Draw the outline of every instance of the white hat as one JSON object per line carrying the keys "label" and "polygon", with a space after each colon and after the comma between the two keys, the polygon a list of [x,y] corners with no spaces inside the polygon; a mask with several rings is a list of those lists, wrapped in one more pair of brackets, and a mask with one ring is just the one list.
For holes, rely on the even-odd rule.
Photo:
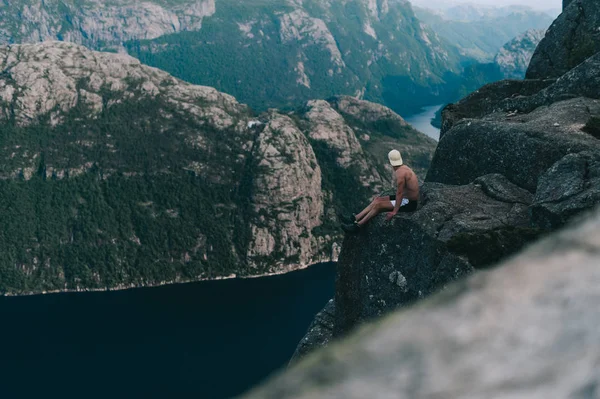
{"label": "white hat", "polygon": [[403,164],[403,160],[401,154],[398,150],[393,150],[389,152],[388,157],[391,165],[395,167],[404,165]]}

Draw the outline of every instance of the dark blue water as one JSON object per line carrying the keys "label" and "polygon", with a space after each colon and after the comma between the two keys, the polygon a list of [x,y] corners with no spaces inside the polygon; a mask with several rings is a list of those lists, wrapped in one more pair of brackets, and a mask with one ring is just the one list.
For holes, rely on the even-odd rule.
{"label": "dark blue water", "polygon": [[314,316],[334,294],[334,264],[323,264],[285,275],[257,279],[217,281],[115,292],[53,295],[16,298],[0,298],[0,398],[60,397],[95,398],[228,398],[244,392],[287,363]]}

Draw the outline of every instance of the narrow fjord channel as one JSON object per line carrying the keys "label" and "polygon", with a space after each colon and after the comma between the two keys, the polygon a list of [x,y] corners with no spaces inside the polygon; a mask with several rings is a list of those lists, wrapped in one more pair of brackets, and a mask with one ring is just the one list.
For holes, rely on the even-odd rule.
{"label": "narrow fjord channel", "polygon": [[2,353],[0,365],[0,398],[59,397],[163,398],[190,397],[202,399],[230,398],[247,390],[280,368],[286,365],[315,315],[334,294],[335,268],[333,264],[323,264],[285,275],[243,280],[208,281],[188,284],[113,292],[60,294],[41,296],[0,298]]}
{"label": "narrow fjord channel", "polygon": [[405,118],[406,122],[410,124],[416,129],[424,133],[428,136],[438,141],[440,136],[440,129],[432,125],[432,120],[435,116],[437,112],[443,105],[442,104],[438,105],[435,105],[424,107],[422,111],[418,114],[413,115]]}

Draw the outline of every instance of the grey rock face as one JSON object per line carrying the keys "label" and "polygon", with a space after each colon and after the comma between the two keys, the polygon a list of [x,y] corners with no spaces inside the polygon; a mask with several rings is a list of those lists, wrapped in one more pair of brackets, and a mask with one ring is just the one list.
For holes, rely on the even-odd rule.
{"label": "grey rock face", "polygon": [[540,107],[548,106],[558,101],[580,97],[599,99],[600,79],[600,54],[595,54],[556,80],[552,79],[536,79],[520,81],[507,80],[494,83],[485,86],[455,104],[451,104],[444,109],[443,115],[444,119],[441,134],[445,135],[456,123],[464,119],[480,119],[489,114],[498,114],[504,112],[509,120],[519,120],[520,114],[528,114]]}
{"label": "grey rock face", "polygon": [[499,201],[512,203],[531,204],[533,200],[532,194],[526,190],[519,187],[511,183],[505,176],[498,174],[491,174],[479,178],[475,180],[475,184],[480,186],[484,193],[488,196]]}
{"label": "grey rock face", "polygon": [[538,187],[532,209],[532,220],[535,225],[548,229],[561,227],[575,215],[600,203],[600,154],[592,152],[584,152],[577,154],[569,154],[552,166],[539,180]]}
{"label": "grey rock face", "polygon": [[68,0],[34,0],[32,1],[13,1],[0,4],[0,43],[23,43],[56,40],[63,40],[99,49],[120,49],[123,42],[135,39],[153,39],[166,34],[200,29],[203,18],[215,14],[215,0],[185,0],[173,3],[151,0],[142,2],[127,0],[116,3],[109,1],[92,0],[83,2]]}
{"label": "grey rock face", "polygon": [[563,10],[565,10],[570,4],[573,0],[563,0]]}
{"label": "grey rock face", "polygon": [[597,28],[600,23],[600,4],[594,0],[574,0],[565,4],[565,9],[548,30],[546,36],[535,51],[526,74],[527,79],[554,78],[561,76],[600,50],[600,33]]}
{"label": "grey rock face", "polygon": [[[237,102],[233,97],[209,87],[192,85],[176,79],[165,72],[142,65],[137,59],[126,55],[91,51],[84,47],[68,42],[45,42],[32,44],[0,46],[0,119],[14,118],[21,125],[27,125],[37,121],[42,116],[49,116],[54,125],[61,123],[61,115],[80,105],[88,106],[91,115],[100,113],[105,106],[113,105],[138,95],[143,98],[165,97],[173,104],[198,118],[207,118],[216,129],[234,127],[240,131],[245,130],[244,120],[234,122],[249,111],[246,106]],[[101,93],[107,89],[117,98],[104,105]]]}
{"label": "grey rock face", "polygon": [[443,121],[440,134],[442,138],[459,120],[466,119],[479,118],[491,113],[499,111],[505,111],[504,104],[504,100],[516,97],[529,97],[540,92],[543,89],[553,84],[555,80],[550,79],[548,80],[505,80],[486,85],[455,104],[450,104],[443,109]]}
{"label": "grey rock face", "polygon": [[451,287],[445,292],[407,311],[401,311],[362,329],[351,337],[313,355],[286,373],[277,377],[244,397],[250,399],[366,398],[524,398],[596,398],[600,381],[598,366],[600,362],[600,269],[600,212],[587,217],[588,222],[579,224],[532,247],[518,257],[490,272],[482,273]]}
{"label": "grey rock face", "polygon": [[252,239],[248,248],[247,258],[251,267],[256,268],[263,265],[266,259],[270,259],[279,270],[298,267],[289,263],[289,259],[297,258],[303,268],[332,258],[331,243],[332,237],[317,237],[312,234],[313,229],[321,225],[324,212],[324,203],[321,180],[321,171],[315,155],[305,135],[289,117],[270,112],[268,123],[255,139],[252,155],[256,168],[252,180],[251,214],[256,216],[249,221]]}
{"label": "grey rock face", "polygon": [[502,174],[512,182],[532,192],[536,191],[539,178],[555,163],[568,154],[586,151],[600,151],[600,141],[589,134],[581,130],[592,116],[600,113],[600,101],[586,98],[580,98],[571,100],[557,102],[547,107],[541,107],[527,114],[512,114],[508,112],[495,112],[478,119],[463,119],[441,138],[426,180],[448,184],[468,184],[480,176],[493,173]]}
{"label": "grey rock face", "polygon": [[333,337],[334,320],[335,310],[335,304],[334,300],[330,300],[324,308],[316,316],[314,320],[309,327],[307,334],[305,336],[300,342],[290,362],[291,366],[305,357],[314,350],[328,346]]}

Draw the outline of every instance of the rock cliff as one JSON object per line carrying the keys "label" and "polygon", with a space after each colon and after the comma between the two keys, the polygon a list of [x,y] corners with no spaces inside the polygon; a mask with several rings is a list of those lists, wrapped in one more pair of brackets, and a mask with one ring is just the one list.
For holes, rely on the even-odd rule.
{"label": "rock cliff", "polygon": [[596,398],[600,379],[597,368],[600,361],[600,333],[597,327],[600,320],[600,212],[586,215],[587,220],[530,248],[519,256],[491,271],[478,274],[462,282],[410,309],[396,313],[317,353],[244,397],[250,399],[373,398]]}
{"label": "rock cliff", "polygon": [[555,21],[549,29],[544,40],[540,44],[534,54],[526,75],[527,79],[551,78],[558,78],[600,50],[600,33],[597,28],[600,20],[600,3],[584,0],[564,1],[565,7],[562,14]]}
{"label": "rock cliff", "polygon": [[[359,393],[347,391],[347,387],[366,384],[389,375],[396,375],[376,391],[384,396],[393,390],[415,397],[443,391],[442,396],[479,397],[505,397],[501,379],[497,385],[481,374],[467,385],[460,378],[463,368],[483,366],[483,359],[472,364],[476,351],[469,351],[483,342],[472,342],[486,316],[478,312],[462,319],[452,312],[463,306],[462,298],[470,297],[487,309],[502,303],[508,304],[521,294],[532,306],[526,312],[546,311],[537,306],[536,297],[553,298],[555,290],[544,282],[546,278],[559,280],[574,267],[578,269],[556,295],[573,295],[573,301],[581,304],[593,319],[595,311],[586,294],[576,295],[578,287],[595,273],[590,266],[597,260],[598,213],[592,223],[576,226],[569,232],[550,239],[525,255],[489,274],[482,274],[464,282],[468,274],[495,267],[530,243],[550,234],[600,204],[600,143],[598,135],[600,74],[599,54],[594,54],[556,79],[551,76],[521,81],[502,81],[484,87],[457,103],[446,107],[441,138],[422,190],[420,207],[415,213],[399,215],[390,223],[378,217],[358,234],[346,236],[339,259],[335,299],[326,312],[333,315],[316,322],[301,343],[297,357],[330,342],[331,336],[344,336],[363,323],[396,309],[406,307],[441,290],[459,290],[459,296],[439,296],[429,303],[386,320],[330,351],[314,357],[292,371],[289,377],[298,381],[289,392],[276,381],[271,388],[261,392],[264,398],[277,391],[281,397],[302,397],[307,386],[326,397],[361,397]],[[377,355],[368,366],[351,363],[346,354],[368,347],[378,347],[393,355],[380,359],[381,370],[374,372]],[[415,340],[404,346],[403,335],[422,338],[423,329],[414,326],[411,314],[432,329],[421,349],[405,362],[401,359],[409,346],[419,347]],[[455,350],[459,360],[458,366],[441,369],[424,359],[434,359],[438,350]],[[556,319],[549,328],[544,350],[557,349],[564,333],[562,321]],[[404,373],[404,366],[414,369],[416,363],[428,365],[418,370],[438,387],[429,392],[430,383],[413,387],[420,379]],[[531,385],[524,379],[515,386],[518,397],[530,397],[528,389],[541,388],[542,379]],[[552,364],[531,364],[532,375],[543,374],[546,367],[561,369],[560,360],[547,358]],[[566,378],[558,380],[566,391],[585,389],[586,373],[581,373],[581,386]],[[552,29],[567,30],[579,23],[582,27],[592,23],[559,18]],[[457,350],[449,336],[460,330],[467,334],[464,348]],[[548,324],[538,319],[523,324],[524,329],[540,331]],[[333,376],[323,384],[316,383],[304,372]],[[527,352],[524,343],[511,349],[511,358],[518,358]],[[583,314],[575,323],[584,326],[585,334],[595,334]],[[333,359],[334,365],[308,370],[324,358]],[[493,296],[513,284],[519,293]],[[592,1],[574,1],[569,7],[591,7]],[[538,68],[553,68],[553,62],[538,60]],[[557,305],[552,312],[561,309],[564,320],[572,316],[565,308]],[[501,315],[518,318],[519,309]],[[381,331],[379,338],[369,337],[367,331]],[[494,336],[486,342],[498,349]],[[584,371],[591,371],[586,360],[581,363]],[[535,280],[547,263],[551,267]],[[449,324],[440,328],[438,316]],[[499,285],[486,282],[497,279],[504,281]],[[550,45],[547,36],[539,47]],[[517,333],[513,337],[518,341],[525,338]],[[378,342],[383,336],[395,338]],[[583,345],[572,354],[585,350]],[[457,279],[464,283],[451,285]]]}
{"label": "rock cliff", "polygon": [[107,289],[236,276],[252,276],[289,271],[318,262],[338,259],[341,238],[335,213],[362,204],[391,181],[391,171],[381,167],[388,149],[402,145],[408,158],[425,175],[436,142],[413,130],[403,119],[385,107],[346,97],[311,102],[296,112],[271,111],[257,115],[234,98],[212,88],[188,84],[126,55],[95,52],[74,44],[61,42],[0,46],[0,204],[4,221],[0,230],[0,293],[14,294],[64,290]]}
{"label": "rock cliff", "polygon": [[167,34],[200,29],[204,18],[215,14],[215,0],[185,0],[174,2],[159,0],[150,0],[141,2],[128,0],[118,2],[94,0],[84,1],[62,0],[20,0],[0,3],[0,43],[22,43],[55,40],[63,40],[101,49],[123,49],[123,42],[136,39],[153,39]]}

